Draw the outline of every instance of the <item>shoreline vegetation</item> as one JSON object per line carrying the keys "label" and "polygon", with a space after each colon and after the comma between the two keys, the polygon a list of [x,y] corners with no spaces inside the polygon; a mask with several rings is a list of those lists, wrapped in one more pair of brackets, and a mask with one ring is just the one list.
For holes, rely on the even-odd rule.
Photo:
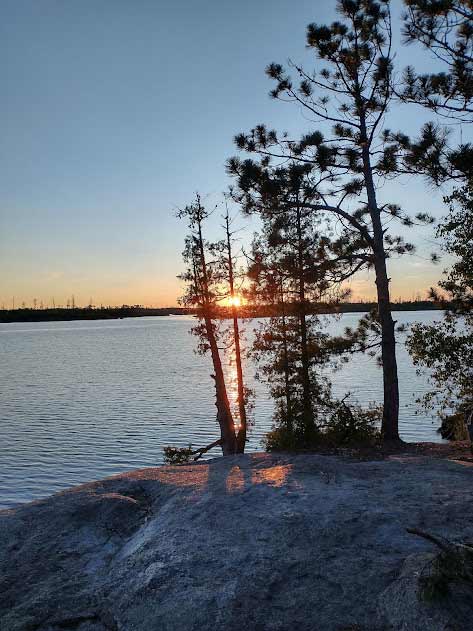
{"label": "shoreline vegetation", "polygon": [[[137,305],[123,305],[121,306],[93,307],[94,306],[64,308],[60,307],[37,309],[32,308],[0,309],[0,323],[55,321],[91,320],[134,318],[139,317],[170,316],[177,315],[182,316],[193,315],[197,314],[197,309],[178,307],[164,307],[156,308]],[[320,303],[309,305],[309,311],[314,314],[325,315],[344,313],[368,313],[376,307],[376,302],[345,302],[337,304]],[[392,302],[392,311],[423,311],[440,310],[445,308],[445,304],[439,301],[424,300]],[[277,305],[243,305],[238,308],[240,318],[249,318],[268,317],[280,315]],[[217,318],[226,319],[232,317],[231,307],[219,307],[216,314]],[[286,310],[290,309],[290,305],[286,305]]]}

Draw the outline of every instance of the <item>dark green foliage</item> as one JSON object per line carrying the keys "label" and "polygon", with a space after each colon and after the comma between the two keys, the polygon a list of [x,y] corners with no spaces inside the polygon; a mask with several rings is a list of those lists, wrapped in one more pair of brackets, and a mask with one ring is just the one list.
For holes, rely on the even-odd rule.
{"label": "dark green foliage", "polygon": [[305,321],[307,340],[307,356],[308,378],[306,383],[303,358],[304,351],[299,317],[273,317],[263,324],[257,332],[252,353],[257,363],[257,377],[267,383],[275,403],[274,420],[276,425],[297,436],[297,443],[310,442],[318,433],[320,425],[323,423],[331,402],[330,383],[327,377],[321,373],[321,368],[329,363],[330,355],[325,348],[326,335],[320,329],[320,322],[317,316],[308,316]]}
{"label": "dark green foliage", "polygon": [[[470,0],[404,0],[406,11],[404,17],[404,34],[406,43],[419,43],[435,58],[435,66],[441,70],[435,73],[417,74],[414,67],[408,67],[404,74],[403,87],[398,94],[404,102],[417,104],[441,117],[468,123],[473,122],[473,7]],[[424,174],[437,185],[453,179],[464,181],[473,177],[473,144],[461,142],[457,147],[449,143],[450,130],[430,121],[422,129],[418,138],[411,141],[402,134],[392,134],[389,139],[399,147],[398,161],[406,172]]]}
{"label": "dark green foliage", "polygon": [[265,448],[269,451],[294,451],[315,450],[328,448],[349,447],[372,447],[380,442],[381,437],[379,428],[382,416],[382,409],[376,408],[364,409],[358,406],[348,406],[344,400],[338,402],[330,400],[325,408],[326,416],[325,424],[319,427],[319,431],[310,440],[300,431],[292,431],[283,424],[273,427],[272,431],[266,434],[264,441]]}
{"label": "dark green foliage", "polygon": [[444,319],[434,325],[415,325],[406,344],[416,364],[430,369],[432,375],[433,389],[424,400],[425,405],[440,404],[442,412],[448,413],[453,410],[468,420],[473,413],[473,185],[467,185],[457,190],[445,200],[450,206],[450,213],[439,228],[438,233],[443,240],[444,250],[455,258],[455,262],[444,279],[439,284],[441,292],[431,289],[432,297],[438,300],[443,297],[449,301],[445,305],[446,311]]}
{"label": "dark green foliage", "polygon": [[261,188],[252,192],[252,204],[256,205],[264,227],[254,241],[249,275],[253,283],[250,294],[251,301],[274,305],[277,315],[262,324],[256,332],[252,353],[258,365],[258,377],[268,383],[275,405],[274,428],[265,441],[270,450],[277,444],[283,444],[288,448],[309,449],[320,441],[322,429],[340,405],[332,398],[327,369],[344,353],[353,351],[356,343],[360,349],[368,337],[367,333],[359,334],[355,340],[347,336],[332,339],[323,330],[324,323],[313,307],[323,299],[335,305],[345,294],[340,289],[340,282],[348,274],[350,259],[346,254],[346,247],[352,247],[355,237],[349,234],[347,238],[330,238],[326,218],[308,205],[318,197],[312,186],[311,168],[292,161],[287,166],[280,166],[266,179],[262,173]]}
{"label": "dark green foliage", "polygon": [[382,417],[382,409],[378,407],[374,407],[369,409],[364,409],[358,406],[348,406],[343,399],[328,419],[325,429],[324,438],[329,445],[345,447],[354,446],[371,446],[377,443],[381,438],[379,429]]}
{"label": "dark green foliage", "polygon": [[276,305],[280,314],[261,324],[256,334],[252,353],[258,364],[258,376],[268,382],[275,404],[275,422],[298,435],[301,440],[310,440],[316,435],[322,401],[330,398],[328,381],[320,376],[320,367],[328,362],[330,358],[325,346],[327,335],[322,332],[319,318],[313,312],[313,304],[319,302],[332,286],[331,276],[334,270],[328,263],[326,251],[331,242],[319,233],[319,217],[299,201],[310,199],[311,192],[306,167],[293,163],[286,168],[279,168],[276,182],[277,198],[273,197],[273,204],[265,203],[260,209],[264,229],[254,242],[249,276],[253,282],[251,300]]}
{"label": "dark green foliage", "polygon": [[164,456],[164,460],[165,464],[175,465],[186,464],[193,460],[194,450],[191,444],[186,448],[171,446],[165,446],[163,449]]}
{"label": "dark green foliage", "polygon": [[308,444],[304,438],[283,425],[279,426],[275,425],[264,437],[262,443],[266,451],[271,452],[288,451],[290,452],[305,449],[315,448],[314,444]]}
{"label": "dark green foliage", "polygon": [[449,254],[455,256],[456,260],[446,279],[441,282],[440,286],[453,299],[448,308],[457,314],[462,314],[466,317],[470,317],[473,310],[473,182],[457,190],[445,200],[450,206],[450,212],[446,219],[439,227],[438,236],[444,239],[444,248]]}
{"label": "dark green foliage", "polygon": [[473,7],[470,0],[404,0],[406,11],[404,18],[404,34],[406,43],[419,42],[438,60],[442,62],[444,69],[438,72],[418,75],[413,67],[408,67],[405,72],[402,96],[407,101],[420,104],[438,114],[464,121],[473,121]]}
{"label": "dark green foliage", "polygon": [[441,426],[438,431],[441,435],[443,439],[454,441],[463,441],[469,439],[466,423],[467,419],[464,413],[457,413],[444,416],[442,419]]}

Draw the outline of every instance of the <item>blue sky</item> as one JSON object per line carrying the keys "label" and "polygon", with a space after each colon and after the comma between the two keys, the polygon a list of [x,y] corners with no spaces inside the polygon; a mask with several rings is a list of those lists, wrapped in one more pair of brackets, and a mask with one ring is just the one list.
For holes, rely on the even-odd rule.
{"label": "blue sky", "polygon": [[[311,65],[312,56],[305,49],[305,26],[310,22],[327,22],[334,18],[335,0],[182,1],[146,0],[3,0],[0,7],[0,73],[4,97],[0,101],[3,131],[0,149],[0,305],[33,301],[62,304],[74,293],[77,303],[134,304],[174,305],[179,291],[178,275],[185,228],[174,216],[174,209],[190,201],[196,189],[213,199],[230,184],[224,169],[225,160],[235,153],[232,137],[260,122],[294,132],[308,128],[297,107],[269,100],[270,83],[263,71],[268,62],[292,59]],[[432,233],[425,229],[410,236],[419,247],[418,256],[391,264],[392,295],[410,297],[434,283],[441,270],[427,261]],[[428,210],[438,215],[442,212],[441,195],[418,179],[386,184],[381,195],[413,211]],[[412,133],[426,117],[420,109],[395,107],[388,125]],[[400,47],[396,61],[400,68],[414,59],[419,67],[431,65],[419,48]],[[353,282],[354,295],[369,297],[374,293],[372,278],[363,274]],[[400,2],[393,4],[394,14],[399,15]]]}

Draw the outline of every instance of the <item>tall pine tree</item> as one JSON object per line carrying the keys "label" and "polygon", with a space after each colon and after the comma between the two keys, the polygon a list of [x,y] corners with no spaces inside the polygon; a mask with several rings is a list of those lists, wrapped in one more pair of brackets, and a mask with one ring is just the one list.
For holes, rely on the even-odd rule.
{"label": "tall pine tree", "polygon": [[[413,220],[395,204],[379,202],[376,183],[377,178],[398,173],[399,139],[390,137],[388,131],[383,128],[383,121],[393,98],[392,79],[391,21],[388,2],[384,0],[340,0],[337,4],[341,19],[328,26],[312,24],[307,27],[307,43],[323,66],[312,72],[291,63],[292,72],[298,77],[296,83],[280,64],[272,63],[266,72],[276,83],[271,96],[297,105],[311,120],[332,128],[328,138],[319,130],[311,131],[298,140],[259,125],[246,134],[239,134],[235,140],[239,150],[260,156],[258,160],[233,158],[228,162],[228,170],[237,178],[237,190],[250,209],[255,190],[271,196],[272,182],[278,178],[278,168],[288,160],[308,166],[312,179],[311,199],[299,201],[305,209],[327,214],[342,233],[340,261],[345,261],[348,275],[363,267],[374,268],[378,307],[377,314],[380,323],[384,394],[382,433],[385,440],[398,440],[399,394],[396,353],[395,326],[391,311],[387,258],[394,254],[403,254],[414,249],[398,236],[390,234],[387,224],[396,218],[406,225],[412,225]],[[418,213],[418,221],[430,220],[426,215]]]}

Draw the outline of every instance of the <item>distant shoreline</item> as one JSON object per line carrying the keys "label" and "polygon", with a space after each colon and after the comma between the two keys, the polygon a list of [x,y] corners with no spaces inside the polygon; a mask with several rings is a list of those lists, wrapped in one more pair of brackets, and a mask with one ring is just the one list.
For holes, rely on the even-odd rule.
{"label": "distant shoreline", "polygon": [[124,306],[120,307],[93,308],[89,307],[62,308],[30,309],[0,310],[0,323],[21,322],[60,321],[89,320],[120,319],[134,317],[181,315],[187,315],[189,310],[177,307],[169,308],[147,308],[136,306]]}
{"label": "distant shoreline", "polygon": [[[26,322],[57,321],[93,320],[116,319],[157,316],[188,315],[194,315],[197,311],[180,307],[151,308],[124,305],[120,307],[107,307],[103,308],[87,307],[35,309],[25,308],[10,310],[0,310],[0,323]],[[320,304],[314,306],[313,312],[321,314],[340,313],[366,313],[376,306],[376,303],[366,302],[359,302],[355,303],[342,303],[336,306]],[[392,304],[393,311],[417,311],[424,310],[428,311],[443,309],[442,305],[429,301],[406,301]],[[242,318],[259,317],[266,317],[277,314],[277,309],[271,307],[258,305],[238,308]],[[226,317],[230,316],[228,308],[221,308],[220,317]]]}

